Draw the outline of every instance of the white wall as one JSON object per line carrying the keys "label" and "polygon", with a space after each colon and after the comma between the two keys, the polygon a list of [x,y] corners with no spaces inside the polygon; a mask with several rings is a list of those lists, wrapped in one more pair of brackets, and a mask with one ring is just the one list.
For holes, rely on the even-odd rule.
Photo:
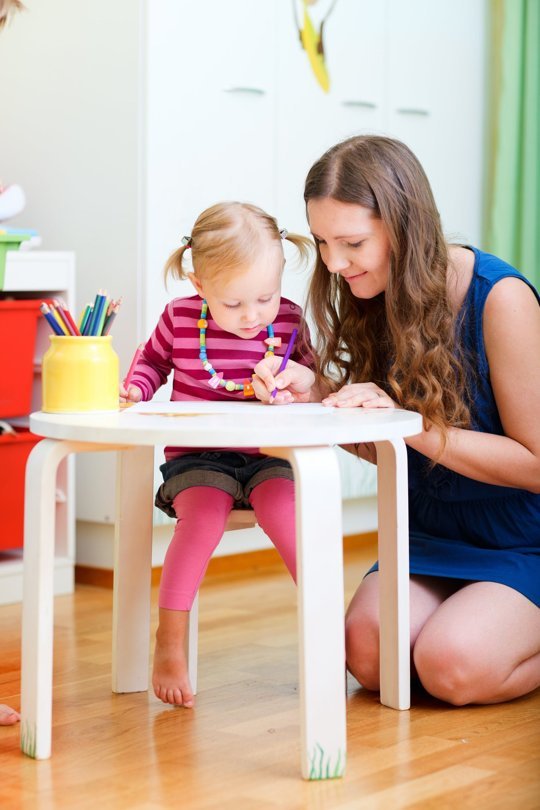
{"label": "white wall", "polygon": [[116,297],[124,295],[122,309],[114,328],[114,344],[125,366],[141,334],[140,301],[137,293],[141,274],[139,242],[141,235],[139,215],[140,151],[140,88],[138,84],[140,23],[136,0],[124,0],[83,2],[78,0],[25,0],[26,11],[16,14],[0,36],[1,117],[0,132],[0,177],[4,184],[19,182],[27,196],[26,210],[8,224],[38,229],[43,238],[43,250],[75,250],[77,265],[77,311],[95,296],[98,287],[105,287]]}
{"label": "white wall", "polygon": [[[142,0],[92,0],[25,0],[26,11],[16,14],[0,36],[1,115],[0,134],[0,179],[6,184],[17,182],[23,187],[28,201],[25,210],[8,224],[34,228],[43,236],[42,250],[73,250],[76,255],[76,313],[93,300],[98,288],[106,288],[113,297],[123,296],[123,304],[113,329],[114,346],[120,357],[121,368],[127,368],[134,348],[143,338],[141,282],[144,229],[141,216],[144,130],[141,125],[143,92],[141,34]],[[98,521],[114,519],[114,464],[106,459],[87,455],[77,459],[77,499]]]}

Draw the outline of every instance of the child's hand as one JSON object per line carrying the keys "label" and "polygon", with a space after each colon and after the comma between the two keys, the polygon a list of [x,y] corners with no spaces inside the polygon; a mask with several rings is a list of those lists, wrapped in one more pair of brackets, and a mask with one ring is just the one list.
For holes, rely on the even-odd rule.
{"label": "child's hand", "polygon": [[127,390],[122,383],[120,383],[119,392],[119,398],[121,403],[130,402],[136,403],[142,400],[142,392],[138,387],[130,384]]}
{"label": "child's hand", "polygon": [[[252,382],[256,397],[264,403],[283,404],[294,402],[307,402],[312,401],[317,398],[312,396],[315,380],[315,376],[312,370],[289,359],[285,369],[278,374],[282,358],[278,356],[270,358],[265,358],[256,365]],[[272,400],[272,392],[277,386],[278,392]]]}

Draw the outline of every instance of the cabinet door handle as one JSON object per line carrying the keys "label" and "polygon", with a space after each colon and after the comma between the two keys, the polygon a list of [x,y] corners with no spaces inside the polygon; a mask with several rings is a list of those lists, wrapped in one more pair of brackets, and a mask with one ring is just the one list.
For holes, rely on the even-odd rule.
{"label": "cabinet door handle", "polygon": [[429,110],[421,108],[404,107],[406,108],[397,108],[396,111],[399,114],[407,115],[424,116],[429,116],[430,114]]}
{"label": "cabinet door handle", "polygon": [[263,88],[244,86],[233,86],[222,89],[224,93],[238,94],[245,94],[256,95],[261,96],[266,94],[266,92]]}
{"label": "cabinet door handle", "polygon": [[346,100],[342,101],[342,106],[349,107],[354,107],[368,109],[376,109],[378,105],[373,102],[360,100],[356,100],[352,99],[353,100]]}

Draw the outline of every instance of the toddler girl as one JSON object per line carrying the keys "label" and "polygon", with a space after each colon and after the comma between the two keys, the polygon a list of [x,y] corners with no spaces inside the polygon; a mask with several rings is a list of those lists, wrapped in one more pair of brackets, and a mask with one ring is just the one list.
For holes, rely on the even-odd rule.
{"label": "toddler girl", "polygon": [[[307,330],[299,306],[280,296],[281,280],[285,263],[282,240],[286,239],[295,245],[304,259],[308,255],[310,240],[279,229],[275,219],[254,205],[232,202],[215,205],[200,214],[190,235],[172,255],[165,266],[165,276],[190,279],[197,293],[191,297],[174,299],[166,306],[131,375],[128,390],[121,386],[121,398],[133,401],[149,400],[174,370],[172,400],[226,400],[243,402],[253,397],[251,377],[255,364],[267,354],[283,355],[293,329],[300,330],[292,360],[310,365],[312,361]],[[153,685],[156,696],[167,703],[192,707],[193,699],[184,647],[190,609],[211,556],[222,535],[232,507],[253,507],[258,523],[274,543],[291,574],[295,579],[295,521],[293,476],[289,463],[283,460],[261,455],[256,448],[237,451],[226,446],[221,449],[165,447],[166,462],[161,468],[164,480],[156,496],[156,506],[178,521],[164,561],[159,598],[159,618],[154,659]],[[193,273],[185,272],[184,253],[191,249]]]}

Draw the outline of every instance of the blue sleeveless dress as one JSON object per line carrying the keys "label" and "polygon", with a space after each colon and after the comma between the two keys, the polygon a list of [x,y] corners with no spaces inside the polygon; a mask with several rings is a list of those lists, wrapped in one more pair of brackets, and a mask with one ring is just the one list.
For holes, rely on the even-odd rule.
{"label": "blue sleeveless dress", "polygon": [[[449,470],[441,465],[430,468],[428,458],[408,447],[410,552],[410,573],[474,581],[489,581],[504,584],[518,591],[540,607],[540,496],[525,490],[482,483]],[[469,382],[471,393],[470,410],[473,430],[500,435],[504,433],[490,381],[489,369],[484,343],[482,320],[485,303],[491,288],[501,279],[509,276],[520,278],[533,289],[540,304],[540,296],[520,273],[497,257],[473,248],[475,256],[473,277],[462,307],[462,333],[465,352],[472,360],[475,376]]]}

